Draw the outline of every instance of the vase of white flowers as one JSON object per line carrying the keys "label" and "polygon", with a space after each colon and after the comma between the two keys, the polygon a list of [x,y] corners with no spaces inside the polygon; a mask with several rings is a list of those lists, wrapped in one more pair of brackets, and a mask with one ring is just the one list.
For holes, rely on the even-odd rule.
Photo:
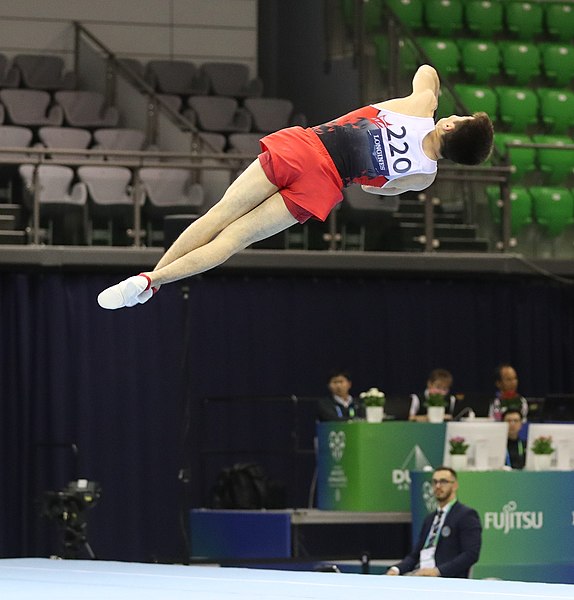
{"label": "vase of white flowers", "polygon": [[373,387],[368,390],[360,394],[360,398],[365,407],[367,422],[375,423],[383,421],[384,415],[385,394],[376,387]]}

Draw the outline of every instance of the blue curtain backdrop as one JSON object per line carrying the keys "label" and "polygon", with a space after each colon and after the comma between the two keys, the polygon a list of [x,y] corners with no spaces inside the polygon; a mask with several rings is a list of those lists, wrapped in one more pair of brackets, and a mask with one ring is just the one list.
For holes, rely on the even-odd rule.
{"label": "blue curtain backdrop", "polygon": [[[102,311],[94,301],[99,290],[118,280],[118,276],[69,273],[0,273],[0,507],[0,556],[47,555],[56,552],[54,524],[39,517],[36,501],[43,490],[60,488],[77,475],[101,483],[103,496],[88,518],[89,540],[99,559],[143,560],[180,560],[185,551],[179,514],[182,504],[198,506],[205,500],[205,489],[200,489],[199,409],[202,398],[221,396],[315,396],[324,394],[327,374],[333,366],[343,365],[352,372],[355,393],[374,385],[390,393],[418,392],[432,368],[442,366],[453,371],[456,390],[493,391],[493,368],[503,360],[517,366],[522,394],[534,396],[574,390],[574,293],[548,280],[466,280],[405,278],[300,276],[234,276],[216,273],[164,287],[150,303],[129,310]],[[283,418],[268,410],[249,413],[259,432],[268,432],[268,440],[282,439]],[[191,482],[186,488],[177,477],[183,467]],[[79,466],[76,474],[71,443],[79,448]]]}

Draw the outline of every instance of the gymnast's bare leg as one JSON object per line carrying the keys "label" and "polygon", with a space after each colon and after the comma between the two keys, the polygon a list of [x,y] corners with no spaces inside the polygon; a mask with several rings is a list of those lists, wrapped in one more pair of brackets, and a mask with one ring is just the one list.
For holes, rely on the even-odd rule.
{"label": "gymnast's bare leg", "polygon": [[258,160],[255,160],[230,186],[220,201],[187,228],[166,252],[152,271],[131,277],[101,292],[97,299],[100,306],[107,309],[129,307],[146,302],[160,286],[209,270],[222,263],[234,254],[255,242],[264,239],[288,228],[298,222],[286,207],[277,187],[268,180]]}

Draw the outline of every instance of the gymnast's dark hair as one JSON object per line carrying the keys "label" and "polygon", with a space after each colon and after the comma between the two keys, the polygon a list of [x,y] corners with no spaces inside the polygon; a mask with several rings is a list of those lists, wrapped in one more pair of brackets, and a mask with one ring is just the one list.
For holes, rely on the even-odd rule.
{"label": "gymnast's dark hair", "polygon": [[494,132],[493,125],[488,115],[483,112],[478,112],[471,115],[475,118],[458,122],[453,129],[442,136],[440,152],[441,156],[457,163],[468,165],[477,165],[483,162],[490,156],[492,149]]}

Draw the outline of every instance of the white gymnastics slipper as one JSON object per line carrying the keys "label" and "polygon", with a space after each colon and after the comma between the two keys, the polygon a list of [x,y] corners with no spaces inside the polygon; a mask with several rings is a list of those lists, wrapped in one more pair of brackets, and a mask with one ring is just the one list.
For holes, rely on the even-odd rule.
{"label": "white gymnastics slipper", "polygon": [[99,305],[105,309],[113,310],[124,307],[132,307],[139,303],[146,302],[153,294],[153,290],[149,288],[150,282],[149,278],[142,275],[137,275],[129,278],[121,282],[106,289],[99,294],[97,300]]}

